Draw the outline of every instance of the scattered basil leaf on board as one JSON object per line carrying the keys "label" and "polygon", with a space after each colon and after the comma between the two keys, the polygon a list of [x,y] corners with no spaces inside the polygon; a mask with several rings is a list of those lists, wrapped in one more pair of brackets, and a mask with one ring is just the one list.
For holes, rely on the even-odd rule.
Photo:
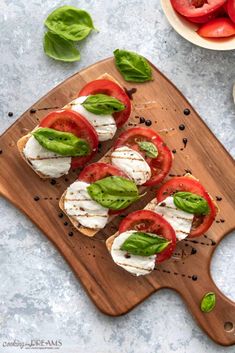
{"label": "scattered basil leaf on board", "polygon": [[55,10],[49,15],[45,21],[45,24],[49,30],[53,32],[66,39],[73,41],[80,41],[87,37],[91,31],[95,29],[93,23],[91,16],[85,11],[72,6],[62,6]]}
{"label": "scattered basil leaf on board", "polygon": [[110,176],[92,183],[91,185],[87,187],[88,192],[92,199],[104,207],[108,208],[112,210],[120,210],[125,208],[140,198],[136,184],[132,181],[128,179],[122,177],[116,176]]}
{"label": "scattered basil leaf on board", "polygon": [[95,94],[97,95],[92,95],[88,96],[84,102],[82,104],[85,109],[92,113],[99,115],[107,115],[124,110],[125,106],[122,102],[115,98],[114,97],[103,94]]}
{"label": "scattered basil leaf on board", "polygon": [[171,242],[166,239],[155,234],[148,233],[142,232],[135,232],[129,236],[121,246],[121,250],[127,251],[129,253],[134,255],[145,256],[150,256],[161,252],[166,249],[170,243]]}
{"label": "scattered basil leaf on board", "polygon": [[208,202],[202,197],[196,194],[194,194],[190,192],[178,192],[173,195],[173,197],[174,203],[176,207],[186,212],[193,214],[200,215],[204,215],[208,214],[210,210],[209,207]]}
{"label": "scattered basil leaf on board", "polygon": [[78,156],[85,156],[89,154],[90,150],[88,143],[84,140],[79,138],[71,133],[59,131],[53,129],[47,128],[39,128],[32,133],[32,134],[39,143],[43,147],[48,150],[59,154],[63,156],[75,157]]}
{"label": "scattered basil leaf on board", "polygon": [[145,151],[146,156],[152,158],[156,158],[158,155],[158,151],[156,146],[152,142],[142,141],[140,142],[138,142],[138,144],[141,150]]}
{"label": "scattered basil leaf on board", "polygon": [[124,50],[116,49],[114,52],[115,62],[116,66],[126,81],[135,82],[144,82],[152,80],[152,71],[151,67],[146,59],[142,56],[134,52],[132,52]]}
{"label": "scattered basil leaf on board", "polygon": [[79,61],[80,59],[80,54],[76,47],[75,47],[73,42],[67,40],[54,33],[50,32],[46,32],[44,36],[44,42],[43,44],[44,48],[44,52],[50,57],[56,60],[58,60],[66,62],[72,62]]}
{"label": "scattered basil leaf on board", "polygon": [[201,310],[202,311],[207,313],[212,311],[214,308],[216,304],[216,296],[214,292],[210,292],[206,294],[205,294],[203,298],[202,299],[200,306]]}

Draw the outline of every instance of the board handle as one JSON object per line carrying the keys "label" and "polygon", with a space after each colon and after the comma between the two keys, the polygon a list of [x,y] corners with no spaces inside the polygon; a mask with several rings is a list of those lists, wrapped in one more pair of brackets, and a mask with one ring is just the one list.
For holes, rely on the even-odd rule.
{"label": "board handle", "polygon": [[[187,291],[183,290],[182,289],[182,293],[179,287],[177,290],[184,299],[193,315],[200,325],[204,330],[213,340],[219,344],[226,346],[235,345],[235,303],[226,297],[217,287],[212,279],[208,269],[205,269],[204,277],[202,282],[199,277],[197,285],[191,284],[187,286]],[[209,292],[214,292],[216,296],[216,303],[215,307],[211,312],[207,313],[201,311],[200,307],[201,301],[204,295]],[[192,296],[191,293],[195,293]]]}

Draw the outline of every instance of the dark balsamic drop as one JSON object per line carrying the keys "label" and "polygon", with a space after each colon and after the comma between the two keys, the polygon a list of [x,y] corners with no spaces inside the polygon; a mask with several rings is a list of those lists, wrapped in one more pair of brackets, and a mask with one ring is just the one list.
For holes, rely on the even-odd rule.
{"label": "dark balsamic drop", "polygon": [[145,123],[146,126],[151,126],[152,125],[152,121],[150,120],[146,120]]}
{"label": "dark balsamic drop", "polygon": [[189,174],[192,174],[192,171],[188,169],[185,169],[185,172]]}
{"label": "dark balsamic drop", "polygon": [[0,154],[4,153],[2,152],[4,151],[0,150]]}
{"label": "dark balsamic drop", "polygon": [[133,93],[134,95],[137,91],[137,88],[133,88],[129,89],[125,88],[124,89],[130,100],[133,100]]}
{"label": "dark balsamic drop", "polygon": [[139,123],[141,124],[145,123],[145,118],[143,117],[139,117]]}
{"label": "dark balsamic drop", "polygon": [[71,230],[68,234],[69,236],[73,236],[73,232]]}
{"label": "dark balsamic drop", "polygon": [[131,255],[128,253],[127,252],[124,256],[126,257],[124,258],[131,258]]}
{"label": "dark balsamic drop", "polygon": [[13,116],[13,112],[8,112],[8,116],[11,117]]}
{"label": "dark balsamic drop", "polygon": [[184,146],[184,148],[186,148],[188,141],[188,139],[187,138],[183,138],[183,141],[182,139]]}
{"label": "dark balsamic drop", "polygon": [[222,201],[222,197],[220,196],[216,196],[216,201]]}
{"label": "dark balsamic drop", "polygon": [[50,181],[51,185],[55,185],[56,184],[56,180],[54,179],[53,179]]}
{"label": "dark balsamic drop", "polygon": [[193,248],[192,247],[191,254],[192,255],[193,255],[197,253],[197,249]]}
{"label": "dark balsamic drop", "polygon": [[30,108],[30,113],[33,114],[37,113],[36,112],[36,109],[32,108],[31,110]]}
{"label": "dark balsamic drop", "polygon": [[186,110],[185,108],[183,112],[185,113],[183,114],[187,116],[190,115],[191,112],[190,109],[186,108]]}
{"label": "dark balsamic drop", "polygon": [[183,131],[184,129],[185,131],[185,125],[184,124],[180,124],[179,126],[179,130]]}
{"label": "dark balsamic drop", "polygon": [[67,220],[66,222],[65,220],[64,225],[67,226],[68,224]]}
{"label": "dark balsamic drop", "polygon": [[193,281],[196,281],[197,280],[197,276],[195,275],[193,275],[192,278]]}
{"label": "dark balsamic drop", "polygon": [[63,213],[59,213],[58,216],[59,218],[63,218]]}
{"label": "dark balsamic drop", "polygon": [[224,223],[226,221],[224,219],[220,219],[221,223]]}
{"label": "dark balsamic drop", "polygon": [[176,152],[176,149],[173,149],[172,152],[174,154],[176,154],[177,150]]}
{"label": "dark balsamic drop", "polygon": [[35,201],[39,201],[40,199],[40,197],[39,196],[35,196],[34,199]]}

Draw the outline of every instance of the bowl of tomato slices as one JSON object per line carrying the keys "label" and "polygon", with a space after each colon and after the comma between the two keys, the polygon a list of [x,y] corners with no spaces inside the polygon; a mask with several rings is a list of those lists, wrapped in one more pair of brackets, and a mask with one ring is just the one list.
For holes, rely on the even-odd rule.
{"label": "bowl of tomato slices", "polygon": [[169,22],[176,31],[183,37],[192,43],[204,48],[215,50],[235,50],[235,0],[161,0],[163,10]]}

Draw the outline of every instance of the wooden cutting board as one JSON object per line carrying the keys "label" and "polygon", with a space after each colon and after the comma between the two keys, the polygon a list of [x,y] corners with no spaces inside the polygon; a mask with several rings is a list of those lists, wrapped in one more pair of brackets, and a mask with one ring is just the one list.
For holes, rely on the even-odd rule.
{"label": "wooden cutting board", "polygon": [[[210,272],[211,257],[220,240],[235,228],[234,205],[235,170],[233,160],[176,87],[153,66],[154,81],[143,84],[131,84],[124,82],[114,65],[114,60],[110,58],[93,65],[68,79],[51,91],[28,110],[0,137],[0,193],[28,216],[45,234],[53,242],[72,268],[94,302],[103,313],[114,316],[125,314],[160,288],[170,288],[176,290],[184,299],[197,322],[213,340],[222,345],[231,345],[235,343],[235,304],[223,295],[214,284]],[[115,232],[121,217],[116,218],[107,228],[92,239],[83,236],[74,230],[65,216],[61,217],[61,213],[58,206],[58,200],[65,188],[75,180],[78,171],[71,172],[68,176],[60,178],[56,183],[50,180],[41,180],[26,164],[20,157],[16,147],[17,140],[35,127],[39,120],[56,107],[60,108],[73,99],[78,91],[87,83],[106,72],[112,75],[127,88],[137,88],[137,92],[133,95],[133,111],[129,124],[129,128],[139,123],[139,116],[152,120],[152,127],[161,134],[170,148],[176,150],[174,162],[171,174],[182,175],[189,169],[203,183],[213,197],[223,197],[218,203],[220,211],[214,224],[205,236],[195,239],[188,239],[179,243],[173,258],[158,267],[150,276],[136,278],[115,265],[105,247],[105,239]],[[201,313],[200,302],[203,295],[210,291],[215,291],[217,298],[216,308],[211,313]],[[148,195],[131,209],[143,208],[155,193],[152,188]],[[95,159],[99,159],[113,143],[105,143]],[[186,108],[191,110],[189,115],[183,114]],[[185,124],[185,130],[178,129],[180,124]],[[184,147],[183,138],[187,138],[188,142]],[[38,202],[33,199],[39,197]]]}

